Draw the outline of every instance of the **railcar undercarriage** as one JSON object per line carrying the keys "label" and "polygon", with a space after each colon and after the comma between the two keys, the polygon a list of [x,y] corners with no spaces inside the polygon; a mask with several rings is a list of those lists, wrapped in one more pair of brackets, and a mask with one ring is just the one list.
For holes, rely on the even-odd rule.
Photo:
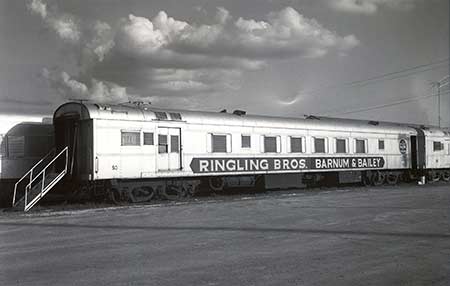
{"label": "railcar undercarriage", "polygon": [[[251,189],[259,191],[266,190],[266,175],[245,176],[220,176],[197,178],[184,178],[141,180],[105,180],[89,182],[82,184],[72,183],[74,191],[71,196],[72,200],[97,201],[108,200],[116,204],[127,203],[143,203],[158,200],[169,200],[174,201],[187,199],[198,194],[224,193],[231,189]],[[401,182],[409,182],[420,181],[421,176],[425,176],[427,182],[450,181],[450,169],[426,170],[419,172],[412,172],[408,170],[377,170],[342,172],[304,173],[298,174],[301,178],[301,185],[291,186],[299,188],[330,187],[345,184],[361,184],[367,186],[396,185]],[[287,174],[279,174],[280,179]],[[82,187],[74,187],[77,185]]]}

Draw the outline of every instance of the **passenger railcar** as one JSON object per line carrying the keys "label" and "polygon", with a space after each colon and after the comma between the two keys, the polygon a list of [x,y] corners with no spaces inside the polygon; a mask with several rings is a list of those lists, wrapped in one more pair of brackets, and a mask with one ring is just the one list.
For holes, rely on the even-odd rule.
{"label": "passenger railcar", "polygon": [[[447,130],[431,127],[406,125],[373,121],[354,120],[309,116],[302,118],[287,118],[249,115],[239,110],[232,113],[158,109],[148,105],[111,105],[70,102],[62,105],[55,111],[53,121],[55,133],[56,157],[44,161],[46,165],[29,171],[21,182],[30,202],[25,198],[25,209],[29,209],[46,193],[63,178],[63,191],[73,186],[82,193],[95,196],[108,194],[114,200],[125,200],[135,202],[148,201],[156,195],[161,197],[176,198],[193,194],[202,186],[207,186],[209,190],[220,191],[229,187],[267,185],[271,186],[292,187],[302,185],[315,185],[331,181],[341,183],[361,182],[366,184],[379,185],[384,183],[395,184],[401,179],[415,179],[428,176],[428,180],[450,180],[450,134]],[[15,190],[13,205],[19,195]]]}
{"label": "passenger railcar", "polygon": [[361,181],[368,184],[396,183],[403,176],[413,177],[426,174],[435,180],[439,178],[450,179],[450,137],[448,132],[440,129],[370,121],[338,119],[309,116],[305,118],[287,118],[246,115],[242,110],[231,113],[157,109],[150,106],[107,105],[71,102],[60,106],[54,113],[56,145],[60,151],[68,145],[70,171],[68,177],[81,183],[85,189],[100,188],[111,190],[115,197],[135,201],[148,200],[157,193],[167,196],[174,194],[178,196],[195,192],[200,184],[207,184],[212,190],[221,190],[228,186],[250,186],[265,178],[272,178],[278,174],[304,184],[314,185],[323,180],[332,179],[345,183]]}

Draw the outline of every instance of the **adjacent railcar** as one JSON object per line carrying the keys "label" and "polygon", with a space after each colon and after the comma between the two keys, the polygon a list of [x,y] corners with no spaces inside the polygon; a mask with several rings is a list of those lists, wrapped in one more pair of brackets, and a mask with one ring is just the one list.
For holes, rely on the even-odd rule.
{"label": "adjacent railcar", "polygon": [[0,143],[0,206],[2,207],[9,206],[11,201],[14,185],[29,169],[52,149],[54,145],[54,136],[53,125],[48,123],[30,122],[22,122],[12,127],[3,137]]}
{"label": "adjacent railcar", "polygon": [[449,134],[442,130],[371,121],[336,119],[310,116],[303,119],[247,115],[243,112],[202,112],[178,110],[164,110],[145,106],[104,105],[72,102],[61,106],[55,111],[54,118],[56,146],[61,150],[68,145],[70,153],[70,178],[79,182],[87,188],[104,188],[112,191],[116,196],[133,201],[148,200],[156,193],[168,195],[173,192],[177,195],[194,192],[201,183],[206,183],[214,190],[220,190],[228,186],[254,186],[259,180],[271,178],[280,174],[298,183],[313,185],[325,179],[333,179],[343,183],[361,181],[372,184],[396,183],[401,176],[413,176],[425,174],[429,168],[435,170],[433,176],[449,178],[450,158]]}

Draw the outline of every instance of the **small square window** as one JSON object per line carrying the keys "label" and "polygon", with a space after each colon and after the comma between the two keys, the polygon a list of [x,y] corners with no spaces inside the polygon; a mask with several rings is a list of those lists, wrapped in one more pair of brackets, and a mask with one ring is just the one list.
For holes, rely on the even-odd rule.
{"label": "small square window", "polygon": [[434,141],[433,144],[433,151],[440,151],[444,149],[443,147],[443,143],[438,141]]}
{"label": "small square window", "polygon": [[346,150],[346,139],[336,139],[336,153],[344,153],[348,152]]}
{"label": "small square window", "polygon": [[241,135],[241,147],[244,148],[251,148],[251,137],[248,135]]}
{"label": "small square window", "polygon": [[264,136],[264,152],[267,153],[273,153],[277,152],[277,139],[276,137],[272,137]]}
{"label": "small square window", "polygon": [[385,148],[385,144],[384,140],[378,140],[378,149],[380,150],[384,150]]}
{"label": "small square window", "polygon": [[301,153],[303,151],[302,148],[302,138],[295,137],[291,137],[290,140],[291,148],[291,152],[294,153]]}
{"label": "small square window", "polygon": [[145,132],[144,131],[143,137],[144,135],[144,140],[143,144],[146,145],[154,145],[154,135],[153,133]]}
{"label": "small square window", "polygon": [[355,140],[356,146],[356,153],[366,153],[366,141],[362,139],[357,139]]}
{"label": "small square window", "polygon": [[221,153],[225,153],[227,150],[227,136],[225,135],[212,135],[212,152],[214,153],[218,152]]}
{"label": "small square window", "polygon": [[326,152],[325,145],[325,139],[323,138],[314,138],[314,152],[317,153],[324,153]]}

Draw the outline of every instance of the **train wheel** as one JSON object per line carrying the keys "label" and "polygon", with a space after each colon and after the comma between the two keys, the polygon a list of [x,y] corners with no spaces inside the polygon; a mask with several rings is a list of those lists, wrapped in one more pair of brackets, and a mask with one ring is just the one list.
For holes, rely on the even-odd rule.
{"label": "train wheel", "polygon": [[109,195],[111,200],[114,204],[119,204],[123,201],[122,198],[121,194],[119,190],[115,188],[111,188],[109,191]]}
{"label": "train wheel", "polygon": [[362,182],[365,187],[366,185],[366,187],[371,185],[372,183],[372,177],[373,175],[371,171],[366,171],[368,172],[364,172],[362,176]]}
{"label": "train wheel", "polygon": [[442,172],[441,175],[442,180],[448,182],[450,181],[450,171],[448,170],[446,170]]}
{"label": "train wheel", "polygon": [[374,186],[378,186],[382,185],[385,181],[385,177],[386,177],[385,173],[380,171],[375,171],[373,174],[372,179],[372,183]]}
{"label": "train wheel", "polygon": [[184,187],[185,191],[185,196],[188,197],[192,197],[196,195],[198,192],[199,194],[199,187],[195,185],[194,185],[189,184]]}
{"label": "train wheel", "polygon": [[390,185],[395,185],[397,184],[399,179],[399,175],[395,173],[388,173],[386,177],[386,182]]}
{"label": "train wheel", "polygon": [[155,193],[154,189],[151,187],[145,186],[141,186],[143,187],[138,187],[133,189],[129,194],[130,199],[132,203],[137,203],[149,201],[154,197]]}
{"label": "train wheel", "polygon": [[440,176],[441,178],[440,172],[436,171],[432,171],[428,172],[428,180],[431,182],[436,182],[440,180]]}
{"label": "train wheel", "polygon": [[171,200],[178,200],[186,196],[186,191],[183,187],[175,185],[167,185],[166,187],[161,194],[161,195],[164,199]]}
{"label": "train wheel", "polygon": [[225,183],[224,179],[221,177],[213,177],[209,179],[209,187],[214,191],[222,191],[224,189]]}

